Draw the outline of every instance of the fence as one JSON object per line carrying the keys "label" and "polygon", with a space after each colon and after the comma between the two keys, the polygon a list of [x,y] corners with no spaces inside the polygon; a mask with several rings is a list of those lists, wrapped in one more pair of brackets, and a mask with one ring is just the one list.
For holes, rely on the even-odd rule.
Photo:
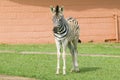
{"label": "fence", "polygon": [[80,34],[81,34],[80,36],[83,42],[114,42],[112,41],[117,42],[119,42],[120,38],[119,21],[120,16],[114,15],[110,16],[104,16],[88,17],[77,17],[78,21],[79,19],[79,25],[80,23],[81,30]]}

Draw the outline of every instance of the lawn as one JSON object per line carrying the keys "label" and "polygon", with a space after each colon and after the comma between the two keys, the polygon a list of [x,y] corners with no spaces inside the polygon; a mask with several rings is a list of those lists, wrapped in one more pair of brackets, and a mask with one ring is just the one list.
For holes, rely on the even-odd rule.
{"label": "lawn", "polygon": [[[89,43],[83,44],[85,43],[81,44],[78,44],[78,50],[79,54],[107,54],[120,55],[120,43],[100,43],[102,44],[98,43],[100,44],[96,43],[97,44]],[[27,44],[17,45],[12,45],[4,44],[0,44],[0,51],[5,51],[18,52],[16,53],[21,52],[25,52],[23,51],[32,52],[51,52],[49,53],[54,52],[55,53],[56,52],[56,48],[55,44],[33,44],[25,45]]]}
{"label": "lawn", "polygon": [[[119,77],[120,71],[120,58],[108,57],[96,57],[78,56],[79,66],[81,71],[79,72],[81,73],[70,73],[70,71],[72,63],[71,56],[69,55],[67,55],[67,75],[63,76],[62,73],[62,69],[60,75],[55,75],[56,69],[56,54],[48,55],[50,54],[21,54],[19,53],[24,51],[33,52],[48,52],[52,53],[56,52],[55,44],[51,44],[35,45],[15,45],[1,44],[0,47],[0,74],[12,75],[17,76],[21,76],[26,77],[35,78],[39,80],[116,80],[120,79],[120,75]],[[100,44],[96,44],[88,43],[86,44],[79,44],[78,46],[79,54],[105,54],[120,55],[120,44],[116,43],[112,43],[108,44],[109,43]],[[3,51],[9,51],[7,52],[1,52]],[[61,62],[62,64],[62,61]],[[61,66],[62,68],[62,65]]]}
{"label": "lawn", "polygon": [[56,55],[40,54],[31,54],[27,55],[25,54],[7,53],[6,54],[2,53],[0,55],[0,74],[12,75],[17,76],[21,76],[26,77],[35,78],[39,80],[116,80],[120,79],[120,58],[116,58],[98,57],[80,57],[79,55],[79,61],[80,73],[70,73],[71,65],[71,56],[67,56],[67,75],[63,76],[62,73],[62,69],[60,75],[55,75],[56,65]]}

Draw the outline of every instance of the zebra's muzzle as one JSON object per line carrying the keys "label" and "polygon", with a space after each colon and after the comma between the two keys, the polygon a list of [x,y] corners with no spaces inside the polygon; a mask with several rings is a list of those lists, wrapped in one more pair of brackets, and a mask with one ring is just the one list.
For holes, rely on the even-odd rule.
{"label": "zebra's muzzle", "polygon": [[57,33],[59,31],[59,27],[54,27],[53,30],[54,33]]}

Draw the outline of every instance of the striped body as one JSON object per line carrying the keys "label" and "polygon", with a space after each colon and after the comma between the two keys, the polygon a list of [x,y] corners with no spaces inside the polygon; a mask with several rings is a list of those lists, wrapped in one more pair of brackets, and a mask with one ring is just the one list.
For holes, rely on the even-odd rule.
{"label": "striped body", "polygon": [[80,31],[78,23],[79,22],[75,21],[77,20],[71,17],[67,19],[66,18],[65,23],[61,24],[59,28],[55,30],[54,31],[55,27],[53,30],[55,38],[58,40],[68,39],[69,42],[75,39],[76,40],[80,39],[79,38],[79,29]]}
{"label": "striped body", "polygon": [[76,21],[77,20],[71,17],[67,19],[65,19],[63,13],[62,15],[63,9],[63,7],[56,6],[56,8],[52,7],[51,8],[52,14],[53,12],[53,17],[52,22],[53,20],[53,24],[54,28],[53,26],[53,31],[55,38],[56,45],[57,51],[57,67],[56,74],[59,74],[60,66],[60,62],[61,48],[63,49],[62,57],[63,59],[63,74],[66,74],[66,48],[68,47],[70,50],[70,52],[72,56],[73,66],[72,71],[78,72],[79,71],[77,59],[77,53],[78,53],[77,49],[77,45],[79,37],[79,29],[78,22]]}

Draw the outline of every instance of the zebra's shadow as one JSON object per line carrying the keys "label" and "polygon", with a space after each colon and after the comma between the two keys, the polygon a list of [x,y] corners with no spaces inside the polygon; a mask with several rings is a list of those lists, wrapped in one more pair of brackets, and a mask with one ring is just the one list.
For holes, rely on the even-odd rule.
{"label": "zebra's shadow", "polygon": [[80,73],[84,73],[94,71],[96,71],[102,68],[98,67],[83,67],[81,68],[80,69]]}

